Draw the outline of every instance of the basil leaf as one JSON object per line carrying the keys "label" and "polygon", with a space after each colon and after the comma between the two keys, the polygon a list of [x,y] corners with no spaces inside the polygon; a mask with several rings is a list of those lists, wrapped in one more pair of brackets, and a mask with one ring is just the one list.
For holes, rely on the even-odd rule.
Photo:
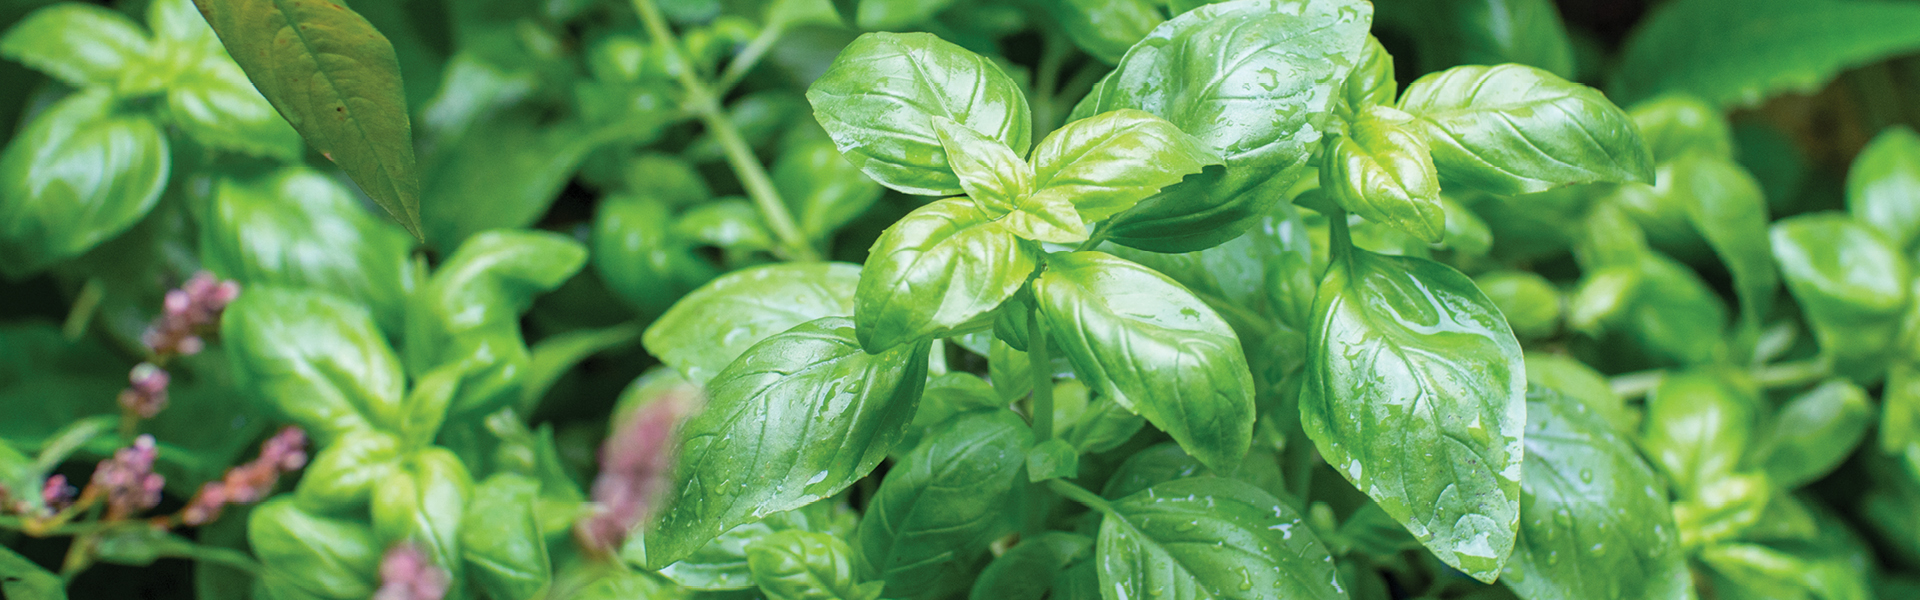
{"label": "basil leaf", "polygon": [[399,470],[375,487],[371,508],[372,533],[387,545],[408,541],[419,544],[436,566],[448,570],[457,586],[463,576],[460,536],[464,516],[473,493],[473,482],[464,464],[450,451],[437,447],[429,447],[415,452],[404,459]]}
{"label": "basil leaf", "polygon": [[1779,409],[1769,425],[1755,437],[1748,457],[1761,457],[1757,461],[1774,484],[1785,490],[1811,483],[1836,469],[1864,439],[1874,413],[1865,390],[1844,379],[1834,379],[1794,397]]}
{"label": "basil leaf", "polygon": [[1442,180],[1501,194],[1540,192],[1565,185],[1600,182],[1653,182],[1653,161],[1630,119],[1599,92],[1533,67],[1511,64],[1491,67],[1457,67],[1422,77],[1409,85],[1399,102],[1399,109],[1418,117],[1415,126],[1429,143]]}
{"label": "basil leaf", "polygon": [[1520,271],[1496,271],[1481,274],[1473,279],[1474,283],[1500,311],[1517,337],[1521,339],[1537,339],[1549,336],[1557,330],[1561,311],[1560,293],[1548,280],[1532,272]]}
{"label": "basil leaf", "polygon": [[1514,544],[1520,497],[1525,379],[1520,346],[1496,307],[1463,275],[1444,265],[1417,258],[1384,256],[1352,248],[1350,257],[1336,258],[1319,287],[1305,384],[1300,399],[1304,429],[1331,465],[1415,535],[1444,562],[1484,582],[1493,581]]}
{"label": "basil leaf", "polygon": [[735,527],[722,534],[692,554],[661,569],[661,575],[686,588],[711,591],[745,589],[754,587],[748,559],[748,549],[753,543],[778,531],[797,530],[826,533],[843,537],[853,530],[851,518],[843,529],[836,517],[851,514],[850,510],[834,502],[817,502],[801,508],[772,514],[763,519]]}
{"label": "basil leaf", "polygon": [[1627,112],[1636,124],[1656,163],[1666,163],[1696,151],[1715,157],[1733,158],[1733,135],[1724,116],[1719,110],[1694,97],[1683,94],[1671,94],[1634,104]]}
{"label": "basil leaf", "polygon": [[0,594],[21,600],[67,600],[66,585],[64,580],[9,548],[0,547],[0,573],[6,573],[5,578],[0,580]]}
{"label": "basil leaf", "polygon": [[1343,118],[1352,119],[1369,107],[1376,106],[1388,106],[1393,103],[1398,91],[1393,58],[1373,35],[1368,35],[1358,63],[1346,80],[1336,99],[1336,107]]}
{"label": "basil leaf", "polygon": [[[543,116],[534,113],[504,112],[470,126],[460,137],[438,143],[438,150],[429,156],[418,202],[426,239],[443,252],[452,251],[476,234],[491,229],[529,227],[545,215],[588,153],[613,135],[605,129],[591,129],[572,119],[549,124]],[[474,205],[475,198],[487,199],[483,208]]]}
{"label": "basil leaf", "polygon": [[1441,202],[1439,179],[1427,145],[1410,127],[1411,116],[1386,106],[1370,106],[1349,127],[1347,135],[1334,138],[1330,143],[1320,169],[1322,189],[1341,206],[1371,221],[1400,229],[1430,243],[1438,243],[1444,239],[1446,217]]}
{"label": "basil leaf", "polygon": [[777,190],[793,212],[800,228],[813,238],[821,240],[829,239],[835,231],[858,218],[882,196],[883,188],[863,174],[826,139],[798,144],[785,151],[772,165],[771,176]]}
{"label": "basil leaf", "polygon": [[[1035,536],[1027,537],[992,561],[980,574],[968,595],[968,600],[1042,600],[1055,586],[1055,579],[1066,572],[1068,566],[1091,559],[1094,540],[1084,535],[1057,531],[1048,531]],[[1056,599],[1062,596],[1055,592]]]}
{"label": "basil leaf", "polygon": [[672,302],[719,274],[710,263],[695,253],[692,246],[669,229],[673,216],[667,203],[650,196],[616,195],[603,200],[596,209],[590,241],[593,266],[610,291],[645,316],[659,315],[670,307]]}
{"label": "basil leaf", "polygon": [[1128,50],[1165,20],[1155,2],[1148,0],[1057,0],[1041,3],[1041,7],[1058,22],[1057,31],[1065,34],[1076,46],[1101,61],[1110,64],[1117,64]]}
{"label": "basil leaf", "polygon": [[696,383],[704,384],[752,346],[773,335],[821,317],[852,315],[860,268],[844,263],[792,263],[748,268],[719,277],[685,296],[649,327],[642,340],[649,352]]}
{"label": "basil leaf", "polygon": [[330,292],[358,301],[369,309],[386,332],[401,332],[405,297],[420,277],[409,255],[414,241],[403,231],[368,214],[349,189],[321,173],[302,167],[289,167],[255,179],[218,179],[200,231],[199,252],[206,267],[220,276],[236,279],[245,287],[268,284]]}
{"label": "basil leaf", "polygon": [[1117,499],[1133,495],[1164,482],[1210,474],[1205,467],[1176,444],[1161,443],[1135,453],[1127,458],[1108,478],[1101,490],[1101,495],[1106,498]]}
{"label": "basil leaf", "polygon": [[13,279],[36,273],[51,264],[74,257],[128,230],[154,207],[166,185],[172,155],[162,131],[148,119],[119,112],[115,98],[102,88],[70,95],[33,118],[0,153],[0,271]]}
{"label": "basil leaf", "polygon": [[1212,147],[1161,118],[1141,110],[1121,108],[1071,122],[1044,138],[1033,151],[1035,196],[1069,202],[1084,221],[1100,222],[1127,210],[1166,187],[1180,182],[1185,176],[1200,172],[1206,166],[1222,164],[1222,160]]}
{"label": "basil leaf", "polygon": [[1797,215],[1774,223],[1771,230],[1773,253],[1790,291],[1799,303],[1816,334],[1821,350],[1834,358],[1835,368],[1842,373],[1869,379],[1886,366],[1888,348],[1894,343],[1899,316],[1911,302],[1910,271],[1906,257],[1879,232],[1841,213]]}
{"label": "basil leaf", "polygon": [[450,409],[454,415],[487,413],[518,400],[526,369],[532,360],[520,330],[520,316],[530,308],[536,295],[558,287],[580,269],[586,258],[586,249],[570,238],[549,232],[514,230],[487,231],[467,239],[425,284],[408,298],[404,354],[409,373],[419,378],[441,367],[458,364],[465,374]]}
{"label": "basil leaf", "polygon": [[[1008,402],[1001,399],[992,387],[978,376],[961,372],[951,372],[930,378],[912,420],[895,453],[896,459],[918,447],[924,438],[950,419],[962,413],[1004,410]],[[1062,399],[1056,396],[1056,416]]]}
{"label": "basil leaf", "polygon": [[1011,234],[1005,225],[965,200],[944,199],[917,208],[885,231],[874,245],[861,272],[853,313],[862,345],[870,351],[883,351],[900,345],[947,334],[996,308],[1022,286],[1037,265],[1033,251]]}
{"label": "basil leaf", "polygon": [[1912,199],[1920,196],[1920,137],[1910,127],[1898,126],[1885,130],[1874,138],[1860,153],[1849,168],[1846,183],[1847,207],[1857,220],[1879,230],[1900,250],[1909,249],[1920,235],[1920,207]]}
{"label": "basil leaf", "polygon": [[251,549],[262,565],[261,581],[274,598],[320,598],[334,600],[371,597],[378,585],[376,578],[384,547],[364,523],[330,517],[301,510],[292,500],[283,497],[271,499],[254,508],[248,518],[247,537]]}
{"label": "basil leaf", "polygon": [[929,344],[923,342],[877,354],[866,353],[854,339],[852,320],[830,316],[803,324],[756,344],[710,381],[708,406],[681,426],[684,445],[680,456],[673,507],[645,537],[645,563],[655,570],[688,555],[724,531],[770,513],[797,508],[840,491],[875,468],[901,436],[923,389]]}
{"label": "basil leaf", "polygon": [[[185,133],[206,146],[272,158],[287,162],[299,162],[303,157],[305,147],[298,134],[255,89],[244,73],[217,43],[212,45],[192,68],[184,69],[171,81],[167,95],[169,114]],[[172,2],[156,1],[153,6],[163,6]],[[198,13],[188,12],[198,21]]]}
{"label": "basil leaf", "polygon": [[884,580],[888,597],[914,597],[931,588],[941,571],[952,561],[969,559],[968,553],[983,551],[986,543],[1014,529],[1017,511],[1011,510],[1027,483],[1019,476],[1032,436],[1025,423],[1015,414],[1005,410],[962,414],[945,423],[891,469],[868,506],[855,533],[863,562]]}
{"label": "basil leaf", "polygon": [[387,427],[397,427],[406,380],[399,362],[364,307],[324,292],[263,286],[250,287],[225,309],[221,324],[222,337],[238,386],[281,412],[323,442],[377,424]]}
{"label": "basil leaf", "polygon": [[371,198],[417,238],[422,235],[419,204],[420,186],[398,60],[391,42],[358,13],[332,2],[290,2],[286,0],[194,0],[197,6],[234,58],[259,90],[314,149],[340,166]]}
{"label": "basil leaf", "polygon": [[1701,233],[1732,274],[1743,317],[1756,329],[1769,309],[1780,280],[1771,262],[1772,250],[1767,231],[1768,209],[1764,194],[1757,181],[1729,158],[1696,153],[1683,156],[1672,164],[1672,181],[1661,182],[1675,197],[1687,199],[1686,210],[1693,228]]}
{"label": "basil leaf", "polygon": [[1639,418],[1612,389],[1605,375],[1576,359],[1564,355],[1530,351],[1524,354],[1524,363],[1528,385],[1532,388],[1545,388],[1586,404],[1587,409],[1599,415],[1615,430],[1625,432],[1638,432]]}
{"label": "basil leaf", "polygon": [[672,229],[681,238],[702,245],[721,249],[730,262],[744,262],[739,259],[754,252],[769,251],[774,247],[773,235],[766,229],[752,204],[743,198],[732,197],[718,199],[693,207],[682,214]]}
{"label": "basil leaf", "polygon": [[1642,253],[1633,267],[1639,271],[1638,283],[1632,287],[1633,302],[1624,316],[1632,334],[1653,356],[1683,364],[1704,364],[1713,362],[1723,354],[1727,318],[1726,309],[1721,299],[1694,271],[1663,255],[1649,251]]}
{"label": "basil leaf", "polygon": [[1502,580],[1522,598],[1616,598],[1683,599],[1692,597],[1692,579],[1673,524],[1664,488],[1650,466],[1641,459],[1629,441],[1608,425],[1603,416],[1582,403],[1552,391],[1529,393],[1520,534],[1511,559],[1502,572]]}
{"label": "basil leaf", "polygon": [[1303,0],[1237,0],[1202,6],[1163,23],[1131,49],[1115,69],[1072,112],[1076,119],[1124,108],[1137,109],[1159,116],[1204,142],[1224,159],[1225,168],[1219,176],[1199,176],[1145,199],[1111,220],[1112,240],[1123,245],[1160,252],[1184,252],[1207,248],[1239,236],[1311,171],[1309,159],[1327,128],[1328,114],[1351,66],[1361,60],[1372,6],[1353,0],[1308,3]]}
{"label": "basil leaf", "polygon": [[1212,309],[1174,281],[1145,267],[1097,251],[1053,255],[1032,288],[1046,329],[1089,386],[1159,427],[1206,465],[1226,472],[1238,464],[1250,445],[1255,416],[1252,377],[1237,335]]}
{"label": "basil leaf", "polygon": [[1326,599],[1347,597],[1335,576],[1332,558],[1314,533],[1291,508],[1256,487],[1233,479],[1200,477],[1168,481],[1111,503],[1100,528],[1096,557],[1102,596],[1107,600],[1150,597],[1157,590],[1163,597],[1241,599],[1282,597]]}
{"label": "basil leaf", "polygon": [[952,195],[963,191],[934,130],[933,117],[945,117],[998,141],[1017,152],[1027,148],[1031,140],[1031,113],[1020,87],[989,60],[927,33],[866,33],[848,45],[806,93],[817,118],[846,158],[883,185],[909,194]]}
{"label": "basil leaf", "polygon": [[394,435],[371,429],[354,429],[340,435],[315,454],[310,464],[306,466],[293,495],[303,508],[326,512],[340,512],[363,507],[372,495],[374,488],[396,473],[401,465],[401,440]]}
{"label": "basil leaf", "polygon": [[853,551],[840,539],[828,534],[789,529],[772,533],[746,546],[747,560],[756,583],[769,600],[876,600],[884,584],[878,581],[861,582],[857,579],[852,559]]}
{"label": "basil leaf", "polygon": [[112,85],[129,69],[145,62],[152,53],[152,45],[146,32],[121,13],[103,7],[77,3],[62,3],[40,8],[14,24],[0,39],[0,56],[17,61],[48,74],[75,88]]}
{"label": "basil leaf", "polygon": [[942,116],[933,116],[932,121],[934,131],[963,190],[983,212],[997,216],[1013,210],[1016,202],[1033,191],[1033,169],[1004,143]]}
{"label": "basil leaf", "polygon": [[1053,438],[1030,449],[1026,456],[1026,464],[1029,481],[1035,483],[1050,479],[1063,478],[1070,479],[1078,476],[1079,462],[1079,452],[1074,444],[1062,438]]}
{"label": "basil leaf", "polygon": [[931,0],[927,1],[907,0],[860,0],[854,21],[861,29],[874,30],[887,30],[907,28],[927,21],[952,4],[955,0]]}
{"label": "basil leaf", "polygon": [[473,488],[473,502],[468,506],[459,526],[459,541],[463,557],[479,588],[486,591],[490,597],[504,599],[527,599],[544,597],[552,579],[547,546],[535,516],[535,504],[540,494],[540,483],[532,478],[510,473],[498,473]]}
{"label": "basil leaf", "polygon": [[1897,3],[1783,0],[1756,0],[1734,3],[1712,0],[1691,0],[1669,4],[1650,11],[1624,43],[1619,66],[1607,88],[1624,101],[1635,101],[1664,92],[1690,93],[1718,107],[1753,104],[1782,91],[1816,91],[1843,70],[1883,57],[1920,49],[1920,8]]}
{"label": "basil leaf", "polygon": [[1640,440],[1644,450],[1682,496],[1692,495],[1735,471],[1752,435],[1758,398],[1750,382],[1739,381],[1734,375],[1712,371],[1691,371],[1665,377],[1647,398],[1647,412]]}

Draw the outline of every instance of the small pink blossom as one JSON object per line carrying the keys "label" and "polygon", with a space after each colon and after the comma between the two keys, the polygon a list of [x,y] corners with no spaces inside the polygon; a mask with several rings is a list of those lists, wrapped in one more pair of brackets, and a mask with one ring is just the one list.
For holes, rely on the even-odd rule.
{"label": "small pink blossom", "polygon": [[281,474],[300,469],[307,463],[306,449],[307,441],[304,431],[297,427],[287,426],[261,445],[260,455],[254,460],[228,470],[222,479],[204,484],[195,496],[181,512],[181,522],[190,526],[198,526],[215,520],[227,504],[245,504],[258,502],[271,492]]}
{"label": "small pink blossom", "polygon": [[646,404],[618,422],[612,434],[603,444],[600,451],[601,470],[593,484],[590,494],[597,510],[576,524],[575,536],[583,546],[596,551],[610,551],[620,546],[634,526],[650,519],[671,490],[675,460],[673,444],[677,425],[700,401],[698,389],[690,385],[677,388]]}
{"label": "small pink blossom", "polygon": [[93,475],[90,486],[107,495],[107,520],[117,520],[151,508],[158,504],[164,484],[164,477],[151,471],[157,455],[157,447],[151,435],[141,435],[131,447],[119,449],[112,458],[101,462]]}
{"label": "small pink blossom", "polygon": [[218,280],[210,273],[203,271],[196,274],[179,288],[168,292],[163,299],[163,315],[143,334],[143,342],[157,355],[194,355],[204,348],[204,340],[199,336],[217,322],[223,309],[236,298],[239,292],[238,283],[231,280]]}
{"label": "small pink blossom", "polygon": [[123,408],[136,414],[143,418],[151,418],[158,414],[168,403],[167,389],[170,382],[170,376],[166,371],[149,362],[142,362],[134,367],[129,375],[130,387],[121,392],[118,399]]}
{"label": "small pink blossom", "polygon": [[68,483],[64,475],[56,474],[47,478],[44,483],[42,493],[42,501],[49,510],[56,512],[63,509],[71,503],[78,491]]}
{"label": "small pink blossom", "polygon": [[450,583],[448,574],[430,561],[418,546],[410,543],[402,543],[389,549],[383,557],[380,569],[382,584],[371,600],[442,600],[449,591]]}

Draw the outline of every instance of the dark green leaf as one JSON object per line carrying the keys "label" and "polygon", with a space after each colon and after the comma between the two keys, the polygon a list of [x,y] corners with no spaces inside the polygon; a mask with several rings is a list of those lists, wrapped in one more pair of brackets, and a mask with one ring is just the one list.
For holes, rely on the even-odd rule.
{"label": "dark green leaf", "polygon": [[1305,385],[1300,399],[1304,428],[1330,464],[1404,525],[1443,561],[1482,581],[1493,581],[1514,544],[1519,508],[1526,383],[1520,347],[1497,308],[1465,276],[1441,264],[1416,258],[1383,256],[1353,248],[1347,259],[1336,258],[1319,288]]}
{"label": "dark green leaf", "polygon": [[1090,387],[1161,428],[1206,465],[1227,471],[1239,463],[1251,442],[1254,412],[1252,376],[1236,334],[1217,313],[1177,283],[1150,269],[1100,252],[1077,252],[1050,256],[1047,270],[1032,284],[1044,325]]}
{"label": "dark green leaf", "polygon": [[1653,162],[1632,121],[1600,92],[1532,67],[1511,64],[1492,67],[1458,67],[1426,76],[1410,84],[1400,101],[1399,108],[1418,117],[1414,126],[1429,142],[1442,180],[1503,194],[1539,192],[1566,185],[1600,182],[1653,182]]}
{"label": "dark green leaf", "polygon": [[1003,222],[990,220],[990,215],[964,199],[945,199],[918,208],[884,232],[875,243],[860,275],[854,314],[862,344],[871,351],[883,351],[899,345],[948,334],[996,308],[1022,286],[1036,266],[1034,252],[1011,233]]}
{"label": "dark green leaf", "polygon": [[[1067,532],[1049,531],[1035,536],[1023,538],[1020,543],[995,559],[980,574],[968,596],[968,600],[1041,600],[1055,585],[1056,578],[1065,573],[1068,566],[1091,558],[1094,540],[1086,536]],[[1063,598],[1059,591],[1055,591],[1053,598]]]}
{"label": "dark green leaf", "polygon": [[142,219],[156,204],[167,182],[171,155],[164,133],[147,118],[120,112],[116,99],[102,88],[72,94],[33,118],[0,152],[0,273],[16,278],[37,272],[55,262],[72,258],[118,235]]}
{"label": "dark green leaf", "polygon": [[528,600],[545,597],[551,578],[548,550],[535,515],[535,505],[540,493],[540,483],[532,478],[510,473],[499,473],[474,487],[472,504],[468,506],[459,527],[460,547],[469,570],[480,589],[487,591],[490,597],[502,600]]}
{"label": "dark green leaf", "polygon": [[1313,532],[1292,509],[1265,492],[1238,480],[1201,477],[1166,482],[1112,503],[1101,525],[1097,555],[1102,597],[1108,600],[1157,597],[1187,600],[1300,598],[1327,599],[1347,597],[1335,576],[1332,558]]}
{"label": "dark green leaf", "polygon": [[740,270],[711,281],[683,298],[649,327],[642,341],[648,351],[695,383],[705,383],[749,348],[769,337],[811,320],[832,316],[846,317],[854,314],[854,291],[859,280],[860,268],[844,263],[815,263],[771,265]]}
{"label": "dark green leaf", "polygon": [[104,7],[78,3],[59,3],[33,12],[12,26],[0,39],[0,56],[17,61],[53,76],[75,88],[113,85],[129,69],[142,67],[152,53],[149,36],[124,15]]}
{"label": "dark green leaf", "polygon": [[860,582],[855,571],[852,551],[845,542],[832,535],[801,530],[788,529],[772,533],[748,545],[746,549],[747,560],[755,582],[770,600],[874,600],[879,597],[884,584],[878,581]]}
{"label": "dark green leaf", "polygon": [[1595,598],[1684,599],[1692,597],[1692,581],[1671,515],[1664,486],[1627,440],[1587,405],[1550,390],[1529,394],[1520,537],[1502,576],[1507,586],[1528,600]]}
{"label": "dark green leaf", "polygon": [[368,214],[349,189],[321,173],[295,166],[255,179],[220,179],[200,230],[201,261],[216,274],[239,281],[243,287],[268,284],[330,292],[358,301],[371,311],[384,330],[396,334],[401,332],[405,298],[420,276],[409,254],[414,242],[405,232]]}
{"label": "dark green leaf", "polygon": [[1861,222],[1880,230],[1899,249],[1909,249],[1920,235],[1920,204],[1913,200],[1920,197],[1920,137],[1911,128],[1900,126],[1887,129],[1878,135],[1862,150],[1849,169],[1847,176],[1847,199],[1849,211]]}
{"label": "dark green leaf", "polygon": [[6,547],[0,547],[0,594],[12,600],[66,600],[65,582],[59,577]]}
{"label": "dark green leaf", "polygon": [[1035,482],[1058,478],[1077,478],[1079,452],[1073,443],[1061,438],[1053,438],[1030,449],[1026,457],[1026,463],[1029,480]]}
{"label": "dark green leaf", "polygon": [[1069,203],[1086,222],[1104,221],[1207,166],[1221,164],[1222,160],[1212,147],[1161,118],[1141,110],[1122,108],[1071,122],[1044,138],[1033,151],[1035,201],[1045,204]]}
{"label": "dark green leaf", "polygon": [[718,274],[710,263],[695,253],[690,243],[671,231],[672,213],[667,203],[649,196],[618,195],[604,199],[597,207],[591,237],[593,267],[611,292],[646,316],[659,315],[670,307],[671,303]]}
{"label": "dark green leaf", "polygon": [[1845,69],[1920,48],[1920,8],[1899,2],[1814,0],[1684,0],[1667,3],[1650,12],[1626,42],[1609,88],[1624,101],[1632,102],[1666,92],[1686,92],[1719,107],[1740,104],[1751,105],[1783,91],[1813,92]]}
{"label": "dark green leaf", "polygon": [[1208,474],[1206,468],[1176,444],[1162,443],[1137,452],[1127,458],[1108,478],[1101,491],[1102,496],[1112,499],[1118,499],[1133,495],[1163,482]]}
{"label": "dark green leaf", "polygon": [[1446,216],[1441,205],[1440,184],[1427,144],[1409,126],[1413,119],[1407,114],[1386,106],[1369,106],[1349,125],[1348,134],[1332,139],[1321,164],[1320,177],[1322,189],[1341,206],[1371,221],[1400,229],[1431,243],[1443,241],[1446,228]]}
{"label": "dark green leaf", "polygon": [[1239,236],[1300,181],[1313,175],[1309,159],[1326,129],[1330,111],[1352,65],[1361,62],[1372,7],[1367,3],[1348,0],[1309,3],[1302,0],[1238,0],[1203,6],[1164,22],[1133,48],[1119,64],[1072,112],[1075,119],[1119,109],[1134,108],[1159,116],[1201,140],[1225,159],[1222,175],[1197,177],[1143,200],[1112,219],[1113,241],[1163,253],[1204,249]]}
{"label": "dark green leaf", "polygon": [[945,117],[999,141],[1019,153],[1031,143],[1031,112],[1018,85],[989,60],[927,33],[868,33],[851,42],[807,92],[817,118],[847,158],[883,185],[911,194],[950,195],[963,191],[934,132],[933,117]]}
{"label": "dark green leaf", "polygon": [[604,130],[591,129],[575,121],[543,123],[530,114],[507,112],[476,123],[457,139],[448,141],[429,159],[418,210],[429,242],[444,253],[455,249],[473,236],[488,229],[530,227],[546,213],[587,154],[609,136]]}
{"label": "dark green leaf", "polygon": [[1075,45],[1101,61],[1111,64],[1118,63],[1131,47],[1145,37],[1164,20],[1156,2],[1149,0],[1058,0],[1039,3],[1059,24],[1058,30],[1072,40]]}
{"label": "dark green leaf", "polygon": [[421,234],[419,181],[398,60],[391,43],[362,16],[330,1],[254,0],[194,0],[197,6],[254,85],[317,152],[337,163],[371,198],[418,238]]}
{"label": "dark green leaf", "polygon": [[1865,437],[1874,412],[1865,391],[1847,380],[1834,379],[1795,397],[1780,408],[1769,425],[1755,436],[1750,452],[1774,484],[1787,490],[1815,481],[1833,471],[1849,456]]}
{"label": "dark green leaf", "polygon": [[828,140],[816,140],[800,144],[787,150],[773,165],[771,175],[777,190],[793,212],[800,228],[814,239],[830,239],[835,231],[857,218],[880,198],[883,190],[843,156]]}
{"label": "dark green leaf", "polygon": [[1032,436],[1024,422],[1010,410],[963,414],[948,422],[893,467],[868,506],[856,534],[863,562],[885,581],[888,597],[913,597],[929,589],[942,570],[952,561],[965,560],[985,549],[984,544],[1012,530],[1011,510],[1026,482],[1019,476]]}
{"label": "dark green leaf", "polygon": [[685,422],[674,504],[645,539],[645,564],[657,569],[689,555],[726,530],[775,512],[794,509],[838,492],[875,468],[899,439],[913,412],[925,381],[928,345],[920,342],[878,354],[867,354],[854,339],[852,320],[832,316],[805,323],[756,344],[709,382],[709,401],[704,410]]}
{"label": "dark green leaf", "polygon": [[406,379],[399,362],[364,307],[325,292],[254,285],[224,310],[221,334],[239,387],[278,410],[323,441],[375,425],[398,427]]}

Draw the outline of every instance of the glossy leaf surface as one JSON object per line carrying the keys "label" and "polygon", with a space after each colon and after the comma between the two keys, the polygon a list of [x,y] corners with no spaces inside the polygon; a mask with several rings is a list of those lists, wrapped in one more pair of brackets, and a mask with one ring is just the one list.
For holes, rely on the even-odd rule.
{"label": "glossy leaf surface", "polygon": [[1077,120],[1046,136],[1033,151],[1035,195],[1043,197],[1069,202],[1086,222],[1104,221],[1207,166],[1222,163],[1214,149],[1165,120],[1141,110],[1120,109]]}
{"label": "glossy leaf surface", "polygon": [[1382,106],[1369,107],[1350,125],[1346,135],[1336,139],[1329,147],[1321,165],[1322,189],[1341,206],[1371,221],[1399,229],[1430,243],[1440,242],[1445,234],[1446,218],[1441,202],[1439,181],[1427,143],[1407,127],[1412,118],[1397,110]]}
{"label": "glossy leaf surface", "polygon": [[169,145],[161,129],[145,117],[121,112],[112,96],[101,88],[71,95],[34,117],[0,153],[0,271],[13,279],[40,271],[54,262],[72,258],[126,231],[154,208],[165,186],[171,162]]}
{"label": "glossy leaf surface", "polygon": [[965,559],[984,548],[983,544],[1011,530],[1010,509],[1027,482],[1020,475],[1032,435],[1018,416],[1008,411],[965,413],[946,422],[896,465],[881,484],[855,532],[863,562],[884,581],[887,595],[906,598],[927,590],[948,563]]}
{"label": "glossy leaf surface", "polygon": [[878,581],[862,582],[857,578],[852,550],[840,539],[829,534],[789,529],[770,534],[747,546],[747,560],[755,582],[770,600],[873,600],[879,597],[884,584]]}
{"label": "glossy leaf surface", "polygon": [[642,340],[649,351],[696,383],[705,383],[749,348],[767,338],[801,324],[828,316],[849,317],[854,313],[854,293],[861,273],[858,267],[844,263],[770,265],[740,270],[715,279],[688,294],[651,325]]}
{"label": "glossy leaf surface", "polygon": [[1294,511],[1270,495],[1246,483],[1231,479],[1199,477],[1169,481],[1114,502],[1102,522],[1095,561],[1099,570],[1101,596],[1107,600],[1155,597],[1171,600],[1285,598],[1335,599],[1348,597],[1335,576],[1332,558],[1314,533]]}
{"label": "glossy leaf surface", "polygon": [[1502,194],[1539,192],[1566,185],[1600,182],[1651,182],[1654,176],[1652,159],[1629,117],[1597,91],[1536,68],[1512,64],[1492,67],[1458,67],[1423,77],[1409,85],[1397,108],[1418,117],[1417,128],[1429,144],[1443,180]]}
{"label": "glossy leaf surface", "polygon": [[877,352],[947,333],[999,306],[1024,283],[1037,264],[1034,254],[999,221],[990,220],[990,216],[966,200],[948,199],[933,202],[913,211],[883,233],[870,252],[861,274],[855,301],[854,317],[863,346]]}

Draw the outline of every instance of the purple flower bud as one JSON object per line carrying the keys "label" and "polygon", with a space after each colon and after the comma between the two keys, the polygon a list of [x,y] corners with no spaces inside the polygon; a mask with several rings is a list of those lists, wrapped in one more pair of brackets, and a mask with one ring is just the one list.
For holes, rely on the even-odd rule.
{"label": "purple flower bud", "polygon": [[170,378],[167,372],[150,363],[143,362],[133,368],[129,376],[131,387],[120,394],[119,401],[123,408],[136,414],[143,418],[152,418],[165,407],[168,401],[167,388]]}
{"label": "purple flower bud", "polygon": [[185,525],[198,526],[217,518],[226,504],[258,502],[271,492],[281,473],[300,469],[307,461],[306,449],[307,441],[304,431],[290,425],[262,444],[260,455],[254,460],[230,469],[221,480],[206,483],[181,512],[181,520]]}
{"label": "purple flower bud", "polygon": [[210,273],[200,271],[179,288],[168,292],[164,298],[162,315],[149,328],[141,339],[157,354],[195,354],[204,348],[204,342],[198,334],[216,325],[220,314],[239,294],[239,286],[235,282],[218,280]]}
{"label": "purple flower bud", "polygon": [[449,590],[450,583],[448,574],[430,561],[419,547],[410,543],[402,543],[389,549],[382,559],[380,570],[382,585],[374,595],[372,600],[442,600]]}
{"label": "purple flower bud", "polygon": [[45,506],[54,511],[62,510],[69,505],[76,493],[76,489],[68,483],[64,475],[56,474],[47,478],[43,486],[42,495],[42,500]]}
{"label": "purple flower bud", "polygon": [[117,520],[151,508],[158,504],[165,478],[152,472],[152,466],[157,454],[157,448],[151,435],[141,435],[132,446],[118,450],[112,458],[101,462],[94,473],[90,486],[96,486],[107,494],[108,520]]}

